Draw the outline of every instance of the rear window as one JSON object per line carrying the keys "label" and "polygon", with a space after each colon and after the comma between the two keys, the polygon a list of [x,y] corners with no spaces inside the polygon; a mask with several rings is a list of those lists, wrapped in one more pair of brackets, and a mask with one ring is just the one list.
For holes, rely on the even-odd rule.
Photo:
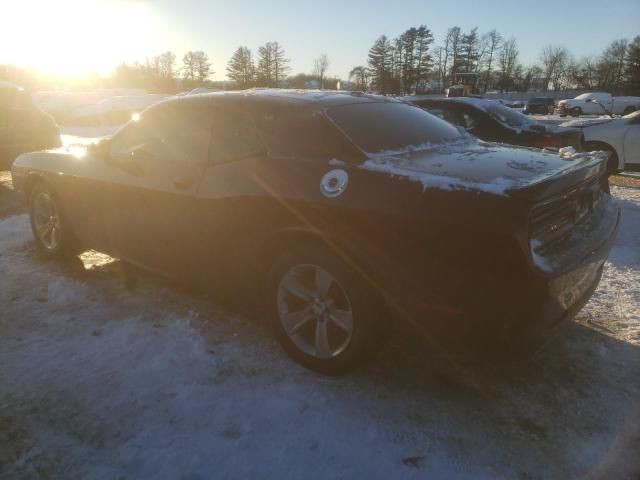
{"label": "rear window", "polygon": [[417,107],[399,103],[380,102],[345,105],[328,108],[327,114],[351,139],[356,144],[367,153],[378,153],[383,151],[404,149],[411,146],[416,147],[426,144],[439,144],[462,138],[462,135],[455,127]]}

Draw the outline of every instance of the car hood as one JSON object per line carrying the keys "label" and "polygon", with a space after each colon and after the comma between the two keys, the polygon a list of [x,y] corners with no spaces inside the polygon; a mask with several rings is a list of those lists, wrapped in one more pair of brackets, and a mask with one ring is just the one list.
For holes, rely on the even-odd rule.
{"label": "car hood", "polygon": [[587,169],[595,167],[598,171],[604,161],[602,156],[595,154],[583,154],[547,152],[531,148],[509,147],[498,144],[479,142],[465,142],[403,152],[387,152],[371,155],[360,167],[364,169],[388,173],[393,176],[406,177],[422,183],[424,189],[436,188],[444,190],[474,190],[499,195],[511,195],[520,190],[530,190],[544,183],[546,187],[538,190],[557,190],[546,188],[557,178],[566,177],[571,173],[580,173],[579,177],[596,173]]}

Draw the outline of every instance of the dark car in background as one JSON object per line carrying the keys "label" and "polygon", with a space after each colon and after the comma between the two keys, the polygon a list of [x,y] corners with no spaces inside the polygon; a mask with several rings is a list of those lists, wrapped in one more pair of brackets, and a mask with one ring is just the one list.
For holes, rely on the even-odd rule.
{"label": "dark car in background", "polygon": [[456,349],[479,344],[515,352],[534,351],[557,324],[575,314],[595,290],[619,222],[619,210],[607,192],[608,180],[603,158],[591,154],[568,160],[556,154],[480,142],[424,110],[387,97],[350,93],[259,90],[178,97],[152,106],[110,138],[81,151],[62,149],[21,155],[13,165],[12,180],[27,202],[37,246],[50,256],[72,254],[91,247],[145,267],[194,282],[208,289],[233,288],[264,300],[265,311],[284,349],[304,366],[324,372],[342,372],[379,347],[379,338],[406,324],[428,339]]}
{"label": "dark car in background", "polygon": [[468,97],[451,99],[414,99],[410,102],[455,125],[462,127],[471,134],[483,140],[539,148],[559,148],[569,146],[581,151],[583,145],[582,132],[578,129],[561,127],[548,125],[544,125],[513,109],[503,105],[498,101]]}
{"label": "dark car in background", "polygon": [[523,112],[526,114],[541,114],[545,115],[553,113],[555,108],[555,102],[553,98],[545,97],[537,97],[530,99],[524,107]]}
{"label": "dark car in background", "polygon": [[19,87],[0,80],[0,168],[4,169],[8,168],[16,157],[22,153],[52,148],[60,146],[60,131],[53,118],[36,106],[29,94]]}

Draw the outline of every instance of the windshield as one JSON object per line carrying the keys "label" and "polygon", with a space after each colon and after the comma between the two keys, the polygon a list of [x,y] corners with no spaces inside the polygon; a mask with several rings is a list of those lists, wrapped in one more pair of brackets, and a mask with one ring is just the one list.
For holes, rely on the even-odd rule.
{"label": "windshield", "polygon": [[485,107],[486,112],[500,122],[511,127],[523,127],[529,125],[535,124],[536,122],[525,115],[511,108],[498,104]]}
{"label": "windshield", "polygon": [[344,105],[329,108],[327,114],[351,139],[356,144],[367,153],[378,153],[384,151],[404,149],[408,147],[418,147],[428,144],[439,144],[462,138],[462,134],[453,126],[417,107],[399,103],[379,102]]}

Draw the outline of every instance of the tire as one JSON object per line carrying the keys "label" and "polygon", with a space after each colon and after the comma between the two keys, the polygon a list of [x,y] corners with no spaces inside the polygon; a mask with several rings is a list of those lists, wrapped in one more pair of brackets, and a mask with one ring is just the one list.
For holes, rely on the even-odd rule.
{"label": "tire", "polygon": [[573,107],[569,112],[570,115],[574,117],[579,117],[581,114],[582,116],[582,109],[579,107]]}
{"label": "tire", "polygon": [[50,257],[61,257],[77,255],[81,250],[78,242],[65,216],[59,197],[48,184],[43,181],[37,183],[32,190],[29,199],[29,212],[32,231],[38,249]]}
{"label": "tire", "polygon": [[363,361],[373,350],[382,309],[371,290],[353,269],[322,245],[309,244],[295,249],[280,256],[274,263],[268,278],[267,299],[270,319],[278,341],[291,358],[308,369],[331,375],[341,374],[353,368]]}
{"label": "tire", "polygon": [[624,109],[623,114],[623,115],[627,115],[636,111],[636,107],[628,107]]}

